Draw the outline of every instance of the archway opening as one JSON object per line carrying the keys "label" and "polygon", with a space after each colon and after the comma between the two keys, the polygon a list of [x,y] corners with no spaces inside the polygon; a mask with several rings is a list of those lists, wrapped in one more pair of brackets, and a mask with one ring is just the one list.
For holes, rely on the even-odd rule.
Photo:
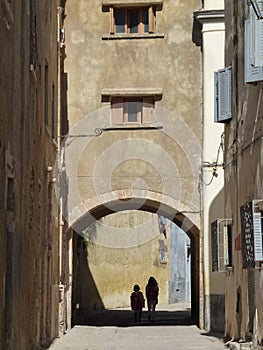
{"label": "archway opening", "polygon": [[[75,232],[73,243],[73,268],[72,324],[88,324],[91,315],[96,310],[97,324],[112,324],[110,320],[112,315],[114,320],[119,319],[120,325],[129,325],[124,320],[130,312],[128,306],[130,290],[128,291],[125,280],[130,280],[129,288],[133,287],[134,280],[130,275],[140,276],[136,280],[140,280],[141,288],[144,293],[146,275],[156,274],[157,266],[166,273],[158,275],[161,283],[161,292],[166,298],[167,303],[180,303],[180,295],[183,289],[182,284],[179,288],[179,279],[174,281],[170,276],[180,270],[180,266],[172,263],[167,264],[167,253],[184,241],[186,252],[186,258],[190,267],[189,275],[189,310],[182,310],[179,318],[173,317],[173,320],[183,324],[187,322],[199,323],[199,230],[183,212],[179,212],[168,205],[154,201],[128,198],[124,200],[102,204],[92,208],[72,225]],[[147,219],[147,225],[142,224],[129,226],[127,232],[116,225],[109,224],[115,220],[115,216],[121,213],[125,218],[125,216],[141,218]],[[116,283],[119,288],[114,287],[112,293],[104,287],[103,283]],[[172,314],[164,314],[161,321],[170,323]],[[154,257],[154,253],[149,253],[151,249],[160,256]],[[150,233],[144,228],[148,225],[151,229]],[[165,226],[165,233],[161,231],[161,225]],[[165,274],[167,278],[167,284],[163,283]],[[165,237],[169,233],[169,244]],[[181,232],[183,239],[177,240]],[[164,298],[162,298],[160,305],[164,303]],[[122,311],[121,316],[115,313]],[[166,223],[159,223],[164,219]],[[98,311],[104,311],[101,315]],[[147,270],[146,274],[141,272]],[[153,269],[151,265],[155,265]]]}

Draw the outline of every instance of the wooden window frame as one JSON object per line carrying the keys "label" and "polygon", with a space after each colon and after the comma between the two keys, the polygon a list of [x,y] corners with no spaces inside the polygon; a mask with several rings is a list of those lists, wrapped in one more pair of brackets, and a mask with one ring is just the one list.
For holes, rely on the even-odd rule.
{"label": "wooden window frame", "polygon": [[[116,35],[131,34],[138,35],[145,34],[156,33],[156,11],[155,6],[147,6],[125,7],[115,7],[111,6],[110,9],[110,33]],[[125,29],[123,33],[117,33],[116,29],[115,12],[117,10],[126,12],[125,13]],[[139,20],[138,27],[138,32],[136,33],[131,33],[130,30],[130,23],[131,17],[130,15],[132,11],[138,11]],[[143,19],[144,15],[144,10],[148,10],[148,31],[145,31],[145,24]]]}
{"label": "wooden window frame", "polygon": [[[113,125],[119,124],[134,125],[146,124],[150,124],[154,123],[155,119],[155,108],[154,97],[150,96],[138,96],[134,97],[111,97],[111,121]],[[128,112],[129,106],[128,104],[132,102],[137,103],[137,117],[136,121],[130,121]]]}

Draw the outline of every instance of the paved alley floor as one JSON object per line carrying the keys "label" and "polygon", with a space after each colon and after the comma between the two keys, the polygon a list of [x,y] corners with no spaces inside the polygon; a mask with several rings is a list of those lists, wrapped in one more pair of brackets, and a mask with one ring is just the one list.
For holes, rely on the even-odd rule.
{"label": "paved alley floor", "polygon": [[55,340],[49,349],[52,350],[125,350],[189,350],[221,350],[226,349],[219,337],[206,334],[193,324],[190,315],[190,309],[189,305],[183,304],[174,304],[172,305],[160,305],[156,312],[154,322],[148,321],[146,310],[143,314],[141,323],[137,325],[133,323],[133,313],[128,309],[119,309],[98,311],[90,313],[85,325],[76,326],[64,336]]}

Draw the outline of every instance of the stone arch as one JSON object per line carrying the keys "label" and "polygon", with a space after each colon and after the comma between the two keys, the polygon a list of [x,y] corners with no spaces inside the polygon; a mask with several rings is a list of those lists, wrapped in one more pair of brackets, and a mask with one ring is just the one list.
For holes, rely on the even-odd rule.
{"label": "stone arch", "polygon": [[71,217],[71,226],[75,233],[81,234],[84,229],[95,221],[110,214],[126,210],[141,210],[162,215],[176,224],[188,235],[191,241],[191,253],[192,257],[191,264],[191,294],[192,316],[199,325],[200,321],[199,319],[200,307],[200,238],[199,221],[200,211],[195,211],[172,198],[166,195],[151,191],[128,189],[114,191],[94,197],[86,201],[79,206],[80,210],[76,210],[74,217]]}

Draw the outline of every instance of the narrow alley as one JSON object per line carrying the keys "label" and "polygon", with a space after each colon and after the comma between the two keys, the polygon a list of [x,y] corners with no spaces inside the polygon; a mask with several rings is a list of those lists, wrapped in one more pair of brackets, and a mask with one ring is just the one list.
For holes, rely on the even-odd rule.
{"label": "narrow alley", "polygon": [[221,339],[221,335],[211,335],[203,332],[192,322],[190,312],[190,305],[185,302],[180,304],[160,305],[157,309],[154,322],[148,321],[146,311],[144,311],[141,323],[137,325],[134,324],[132,312],[128,308],[91,312],[87,321],[88,325],[82,326],[76,326],[63,337],[55,340],[49,349],[54,350],[111,350],[116,349],[120,350],[125,349],[133,350],[138,349],[149,349],[153,350],[166,349],[189,350],[187,349],[212,350],[223,350],[225,347]]}

